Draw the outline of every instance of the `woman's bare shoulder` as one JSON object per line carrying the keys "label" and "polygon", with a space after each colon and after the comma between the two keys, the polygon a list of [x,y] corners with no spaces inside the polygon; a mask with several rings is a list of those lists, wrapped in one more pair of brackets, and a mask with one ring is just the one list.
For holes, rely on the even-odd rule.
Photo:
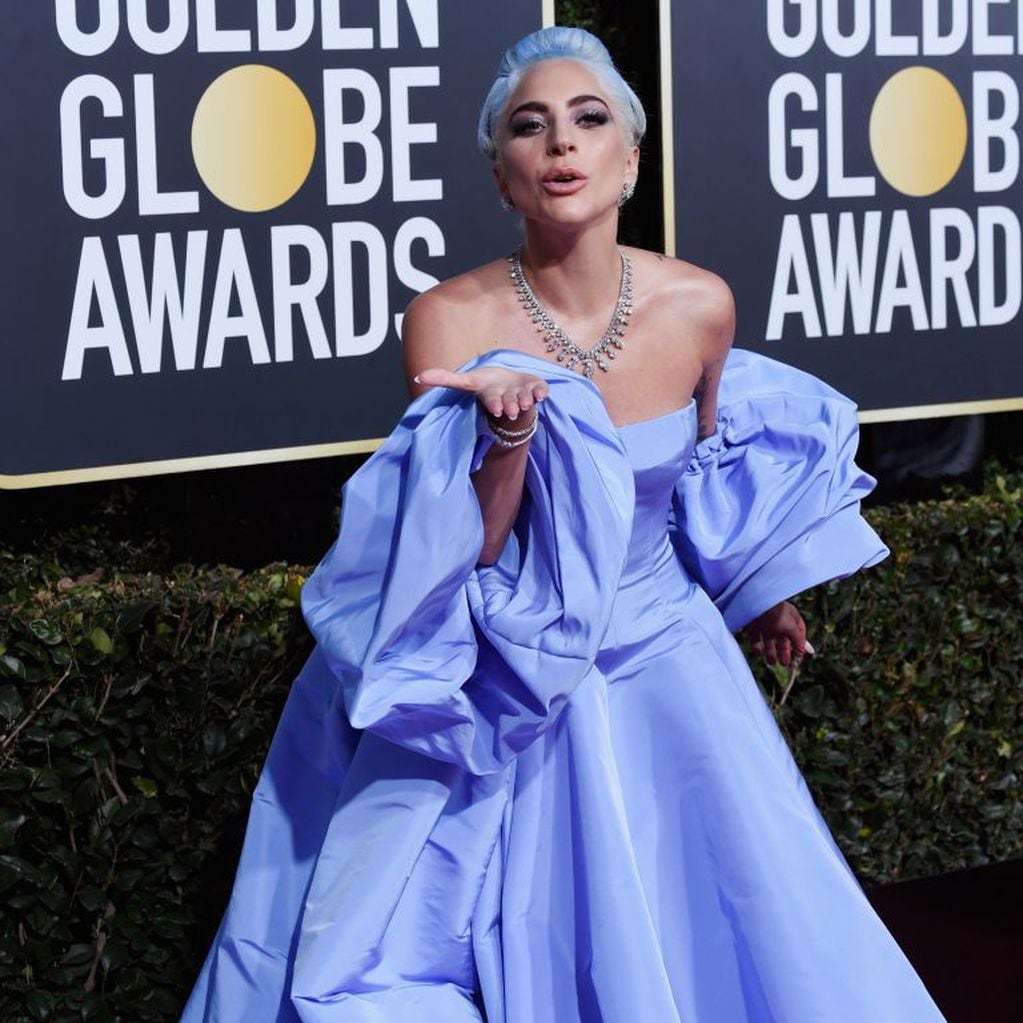
{"label": "woman's bare shoulder", "polygon": [[507,273],[505,260],[496,260],[455,276],[438,284],[414,298],[406,310],[406,318],[410,317],[414,320],[440,321],[446,327],[458,326],[463,320],[470,321],[488,309],[499,286],[503,284]]}
{"label": "woman's bare shoulder", "polygon": [[405,364],[411,375],[428,366],[440,366],[451,368],[466,361],[481,350],[481,342],[490,335],[497,305],[495,298],[499,293],[507,272],[503,259],[473,269],[444,281],[415,297],[406,309],[402,325],[402,345]]}
{"label": "woman's bare shoulder", "polygon": [[730,287],[723,278],[711,271],[684,260],[647,250],[631,248],[627,250],[637,269],[641,270],[652,286],[651,291],[658,299],[673,303],[682,301],[693,311],[703,316],[717,317],[734,315],[734,301]]}
{"label": "woman's bare shoulder", "polygon": [[[683,323],[685,334],[696,338],[712,352],[721,349],[727,351],[731,344],[735,325],[735,306],[731,289],[725,280],[713,272],[686,261],[647,250],[629,248],[627,252],[633,260],[638,276],[641,272],[647,284],[646,290],[652,305],[653,317],[677,328]],[[637,300],[643,297],[637,281]]]}

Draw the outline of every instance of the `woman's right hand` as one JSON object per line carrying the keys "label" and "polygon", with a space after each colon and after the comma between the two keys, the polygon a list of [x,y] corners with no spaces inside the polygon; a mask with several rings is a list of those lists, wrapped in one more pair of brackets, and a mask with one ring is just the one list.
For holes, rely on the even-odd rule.
{"label": "woman's right hand", "polygon": [[521,373],[500,367],[489,366],[466,372],[456,372],[440,368],[423,369],[413,380],[420,385],[448,387],[474,394],[479,402],[493,418],[514,421],[520,412],[524,412],[548,395],[549,389],[546,381],[534,375]]}

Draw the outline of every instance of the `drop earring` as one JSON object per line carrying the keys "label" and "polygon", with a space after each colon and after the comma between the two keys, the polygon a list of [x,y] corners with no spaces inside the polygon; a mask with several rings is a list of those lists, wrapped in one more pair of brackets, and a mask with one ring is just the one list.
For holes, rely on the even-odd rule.
{"label": "drop earring", "polygon": [[622,207],[633,197],[636,187],[634,182],[624,182],[618,204],[620,208]]}
{"label": "drop earring", "polygon": [[515,210],[515,206],[510,197],[502,193],[500,197],[501,208],[507,212],[511,212]]}

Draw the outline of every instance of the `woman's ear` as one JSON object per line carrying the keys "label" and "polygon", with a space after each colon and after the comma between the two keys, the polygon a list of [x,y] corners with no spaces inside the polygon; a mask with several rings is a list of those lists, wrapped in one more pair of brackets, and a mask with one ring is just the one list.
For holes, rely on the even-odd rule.
{"label": "woman's ear", "polygon": [[511,200],[505,182],[503,169],[497,160],[492,165],[492,172],[497,183],[500,199],[503,205],[510,210],[511,207]]}
{"label": "woman's ear", "polygon": [[626,180],[635,185],[638,179],[639,170],[640,150],[638,146],[631,146],[627,152],[626,165]]}

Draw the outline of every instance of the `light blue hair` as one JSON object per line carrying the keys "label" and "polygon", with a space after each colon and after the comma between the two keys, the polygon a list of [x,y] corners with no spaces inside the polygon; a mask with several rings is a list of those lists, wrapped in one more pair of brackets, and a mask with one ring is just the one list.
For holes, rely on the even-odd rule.
{"label": "light blue hair", "polygon": [[506,51],[501,61],[497,76],[483,104],[479,120],[477,136],[480,152],[494,160],[497,155],[496,131],[498,119],[526,71],[541,61],[552,59],[569,59],[577,61],[594,75],[611,100],[626,129],[626,135],[632,145],[638,145],[646,132],[646,115],[638,97],[616,68],[607,49],[597,37],[582,29],[566,27],[551,27],[536,31],[524,37]]}

